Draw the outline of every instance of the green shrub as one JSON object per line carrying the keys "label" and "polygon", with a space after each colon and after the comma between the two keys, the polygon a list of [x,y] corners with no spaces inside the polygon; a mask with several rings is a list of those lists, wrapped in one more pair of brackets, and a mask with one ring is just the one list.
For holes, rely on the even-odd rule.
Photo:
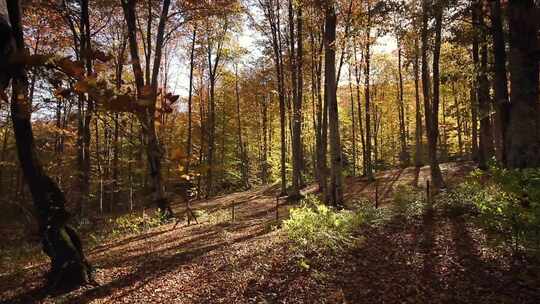
{"label": "green shrub", "polygon": [[360,239],[353,237],[353,232],[363,223],[363,219],[360,213],[345,210],[337,211],[323,204],[314,196],[308,196],[303,201],[301,207],[290,209],[290,219],[284,221],[284,229],[288,237],[296,246],[302,252],[316,252],[320,253],[325,251],[338,252],[357,243]]}
{"label": "green shrub", "polygon": [[423,192],[419,191],[408,185],[398,185],[394,194],[392,210],[394,214],[402,216],[406,219],[409,220],[420,217],[423,214],[425,205],[423,194]]}
{"label": "green shrub", "polygon": [[454,217],[469,214],[476,214],[478,213],[476,205],[474,203],[475,199],[482,190],[481,184],[476,181],[469,179],[469,180],[460,184],[454,189],[451,191],[445,192],[438,196],[433,206],[447,216]]}
{"label": "green shrub", "polygon": [[114,220],[112,234],[117,235],[129,233],[139,233],[146,230],[150,228],[156,227],[160,225],[164,222],[163,215],[159,212],[157,210],[155,214],[150,216],[145,213],[141,215],[135,214],[130,214],[124,215],[119,217]]}
{"label": "green shrub", "polygon": [[488,173],[477,170],[472,172],[468,180],[461,184],[448,195],[446,205],[452,205],[454,209],[461,208],[462,213],[474,214],[482,228],[489,234],[491,241],[498,245],[503,245],[512,250],[514,254],[524,251],[533,254],[539,254],[540,244],[540,169],[512,170],[491,167]]}

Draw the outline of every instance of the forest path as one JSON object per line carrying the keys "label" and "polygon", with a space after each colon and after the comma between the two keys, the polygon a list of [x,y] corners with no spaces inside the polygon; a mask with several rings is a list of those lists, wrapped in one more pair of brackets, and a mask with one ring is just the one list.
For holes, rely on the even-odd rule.
{"label": "forest path", "polygon": [[[48,266],[43,263],[0,278],[0,302],[4,300],[8,303],[300,303],[347,303],[438,302],[445,303],[462,302],[466,299],[497,299],[505,285],[512,290],[521,288],[514,283],[509,284],[502,265],[493,262],[491,257],[482,255],[479,232],[459,219],[449,219],[426,213],[420,221],[410,224],[394,219],[381,228],[367,229],[364,245],[327,264],[314,264],[307,268],[298,266],[298,258],[289,250],[286,238],[275,228],[275,197],[278,190],[276,186],[241,192],[192,203],[193,209],[206,210],[206,215],[200,217],[200,224],[187,226],[184,222],[174,228],[174,222],[139,234],[130,235],[110,241],[88,251],[88,258],[97,269],[96,278],[100,285],[96,287],[85,287],[64,295],[44,298],[40,288],[43,284],[42,275]],[[390,170],[377,175],[383,202],[388,203],[398,185],[406,185],[418,180],[418,185],[424,184],[430,169],[407,168],[403,170]],[[359,178],[347,178],[345,189],[348,201],[374,195],[374,184]],[[472,163],[449,163],[442,166],[447,180],[459,179],[472,168]],[[280,205],[279,216],[284,220],[291,205]],[[232,203],[238,204],[235,208],[235,222],[231,221]],[[173,208],[180,213],[184,204],[176,203]],[[524,300],[536,297],[529,291],[524,296]],[[316,187],[310,186],[305,191],[312,192]]]}

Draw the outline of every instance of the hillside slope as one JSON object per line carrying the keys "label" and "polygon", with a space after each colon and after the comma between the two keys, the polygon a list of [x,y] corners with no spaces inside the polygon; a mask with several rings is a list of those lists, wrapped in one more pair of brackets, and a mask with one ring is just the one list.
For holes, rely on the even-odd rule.
{"label": "hillside slope", "polygon": [[[215,303],[390,303],[399,302],[420,303],[479,303],[483,302],[534,303],[540,297],[538,292],[513,280],[506,264],[483,251],[480,231],[459,219],[448,219],[435,214],[425,214],[420,221],[408,223],[395,219],[381,227],[365,229],[363,246],[334,259],[312,259],[309,267],[300,267],[295,253],[290,250],[285,235],[277,228],[275,190],[270,187],[252,191],[236,193],[194,203],[193,208],[203,210],[200,224],[187,226],[186,222],[167,224],[143,233],[121,237],[88,251],[89,260],[97,267],[96,278],[100,286],[88,286],[64,295],[46,297],[41,287],[44,282],[41,278],[46,269],[46,263],[28,266],[18,272],[4,275],[0,279],[0,299],[8,303]],[[401,184],[424,185],[430,170],[426,167],[419,170],[412,168],[382,172],[377,176],[378,186],[359,178],[346,179],[346,197],[349,202],[364,197],[373,197],[377,186],[382,205],[389,204],[394,190]],[[443,166],[447,179],[459,179],[473,167],[468,163],[451,163]],[[280,220],[284,219],[290,206],[281,204],[279,211]],[[174,211],[181,213],[184,205],[177,204]],[[233,204],[235,204],[235,221],[231,221]],[[306,188],[307,193],[316,190],[314,186]]]}

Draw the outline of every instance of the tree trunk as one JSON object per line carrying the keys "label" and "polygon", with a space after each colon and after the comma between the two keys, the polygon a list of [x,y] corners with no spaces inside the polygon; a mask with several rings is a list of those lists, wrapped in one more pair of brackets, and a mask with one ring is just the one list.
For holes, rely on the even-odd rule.
{"label": "tree trunk", "polygon": [[419,47],[419,42],[417,37],[415,37],[414,44],[415,51],[413,65],[414,73],[415,95],[415,166],[420,168],[423,164],[423,137],[422,118],[420,97],[419,82],[419,56],[420,52]]}
{"label": "tree trunk", "polygon": [[458,148],[458,156],[462,156],[463,147],[462,128],[461,113],[458,93],[456,90],[455,86],[455,82],[452,82],[452,95],[454,95],[454,105],[456,113],[457,127]]}
{"label": "tree trunk", "polygon": [[324,36],[325,58],[325,89],[326,93],[328,108],[330,139],[330,155],[331,159],[330,164],[331,171],[330,180],[330,204],[337,206],[343,204],[342,173],[342,155],[340,139],[339,124],[339,117],[336,93],[336,76],[335,55],[336,29],[337,19],[334,6],[334,1],[331,0],[326,3],[325,12],[325,31]]}
{"label": "tree trunk", "polygon": [[[150,98],[154,101],[137,115],[140,122],[143,135],[147,141],[146,150],[150,180],[152,184],[152,199],[162,214],[169,218],[173,213],[169,203],[164,196],[162,185],[161,166],[161,161],[163,153],[158,138],[155,125],[155,118],[158,74],[161,61],[163,43],[165,31],[165,25],[171,0],[164,0],[157,33],[153,67],[152,72],[151,82],[145,85],[139,58],[139,51],[136,34],[137,33],[136,18],[136,0],[127,0],[122,2],[123,9],[128,32],[128,38],[130,49],[131,60],[137,91],[137,99]],[[152,91],[148,95],[148,87]]]}
{"label": "tree trunk", "polygon": [[370,54],[371,38],[370,31],[371,33],[371,9],[370,0],[367,0],[368,9],[367,18],[366,35],[365,58],[365,71],[364,76],[365,82],[364,86],[365,92],[365,115],[366,137],[366,150],[365,157],[366,175],[369,181],[374,180],[373,170],[372,155],[372,145],[371,122],[371,112],[370,105],[371,101],[370,90],[370,62],[371,58]]}
{"label": "tree trunk", "polygon": [[[47,277],[49,287],[53,289],[70,289],[92,281],[92,267],[87,261],[84,255],[80,238],[75,230],[66,223],[70,216],[65,208],[65,196],[58,186],[44,171],[39,161],[35,146],[31,123],[31,101],[28,96],[28,79],[23,66],[16,66],[9,75],[6,71],[0,72],[1,85],[0,89],[3,91],[10,78],[13,78],[12,87],[11,114],[19,161],[32,196],[42,238],[43,250],[51,259],[51,269]],[[8,9],[9,17],[0,14],[0,30],[8,35],[0,45],[3,49],[2,53],[9,56],[24,53],[24,41],[19,0],[10,0],[5,2]]]}
{"label": "tree trunk", "polygon": [[250,188],[248,176],[248,170],[247,157],[244,145],[242,133],[241,115],[240,100],[240,92],[238,80],[238,66],[235,66],[235,85],[236,107],[237,114],[236,117],[237,125],[238,147],[238,158],[240,166],[240,171],[242,179],[242,183],[244,188],[248,189]]}
{"label": "tree trunk", "polygon": [[488,71],[487,70],[488,54],[487,50],[486,31],[483,14],[481,10],[481,2],[476,2],[473,9],[473,17],[475,28],[474,35],[480,46],[480,62],[478,63],[478,47],[473,47],[474,56],[476,57],[475,61],[477,65],[475,66],[477,83],[477,94],[479,109],[480,123],[479,146],[479,167],[482,169],[487,169],[487,162],[493,155],[493,141],[490,114],[490,104],[489,83],[487,75]]}
{"label": "tree trunk", "polygon": [[406,124],[405,109],[403,87],[403,77],[401,69],[402,65],[401,61],[402,55],[401,42],[399,38],[398,39],[398,93],[399,116],[400,138],[400,146],[401,150],[400,155],[400,163],[405,167],[409,165],[409,161],[410,159],[408,151],[407,143]]}
{"label": "tree trunk", "polygon": [[538,32],[538,8],[533,0],[510,0],[508,4],[508,9],[510,36],[510,46],[509,59],[510,63],[511,103],[509,123],[506,133],[507,165],[511,168],[529,168],[540,167],[540,111],[538,103],[539,85],[539,66],[538,55],[539,49],[537,36]]}
{"label": "tree trunk", "polygon": [[505,134],[508,124],[509,116],[509,111],[508,86],[506,66],[506,53],[503,27],[501,13],[501,5],[500,0],[493,0],[490,5],[491,31],[493,43],[494,73],[493,82],[493,86],[495,98],[495,105],[497,110],[496,127],[497,131],[496,134],[498,141],[502,144],[497,147],[497,152],[499,159],[504,166],[506,164],[506,160],[505,143],[506,143]]}
{"label": "tree trunk", "polygon": [[287,194],[286,168],[286,107],[285,102],[284,71],[282,55],[282,48],[280,28],[280,14],[279,1],[276,8],[273,1],[266,1],[264,9],[267,20],[271,29],[271,35],[277,81],[277,88],[279,100],[280,122],[280,141],[281,145],[280,152],[280,165],[281,187],[280,197]]}
{"label": "tree trunk", "polygon": [[367,175],[366,164],[366,142],[363,125],[362,107],[360,95],[360,85],[361,81],[360,77],[362,57],[358,61],[357,54],[356,40],[353,40],[354,46],[353,45],[354,61],[355,76],[356,86],[356,90],[358,109],[358,121],[360,136],[362,147],[362,165],[363,175],[365,176]]}
{"label": "tree trunk", "polygon": [[[89,197],[91,159],[90,154],[90,150],[91,132],[90,128],[93,111],[93,102],[83,94],[79,94],[79,107],[77,141],[77,156],[79,196],[77,203],[79,220],[84,216],[84,207],[87,205]],[[80,29],[81,27],[80,40],[80,56],[85,65],[87,75],[92,75],[91,45],[88,0],[83,0],[81,3]]]}
{"label": "tree trunk", "polygon": [[441,41],[442,21],[442,15],[443,7],[439,0],[435,6],[435,41],[433,55],[433,100],[431,100],[430,91],[430,79],[428,67],[428,23],[429,19],[428,4],[428,0],[423,0],[422,5],[423,10],[422,31],[422,78],[426,125],[428,141],[428,155],[430,167],[431,179],[435,188],[440,188],[444,186],[437,156],[438,125],[439,103],[439,91],[440,87],[439,68],[439,61]]}
{"label": "tree trunk", "polygon": [[188,107],[188,125],[186,147],[186,152],[187,158],[185,164],[185,174],[189,174],[190,167],[192,155],[192,108],[193,86],[193,76],[195,61],[194,63],[195,55],[195,49],[197,29],[196,24],[193,30],[191,47],[190,56],[190,65],[189,84]]}
{"label": "tree trunk", "polygon": [[356,176],[357,155],[356,140],[356,122],[354,102],[354,97],[352,85],[352,65],[353,64],[349,63],[349,82],[350,104],[350,109],[352,136],[352,159],[353,157],[352,166],[352,176]]}

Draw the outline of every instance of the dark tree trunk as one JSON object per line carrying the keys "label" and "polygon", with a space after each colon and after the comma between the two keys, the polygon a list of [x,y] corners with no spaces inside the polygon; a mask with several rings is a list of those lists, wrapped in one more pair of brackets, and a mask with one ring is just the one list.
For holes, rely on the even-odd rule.
{"label": "dark tree trunk", "polygon": [[479,109],[480,126],[479,143],[479,167],[482,169],[487,169],[487,162],[493,155],[493,141],[490,114],[490,105],[489,82],[487,75],[488,51],[487,53],[486,28],[480,2],[476,2],[473,8],[473,22],[475,26],[475,38],[478,42],[480,47],[480,59],[478,63],[478,47],[474,48],[473,49],[476,65],[475,67],[477,83],[477,94]]}
{"label": "dark tree trunk", "polygon": [[352,176],[356,176],[357,155],[356,134],[356,119],[355,114],[354,97],[352,85],[353,82],[352,77],[352,67],[351,63],[349,63],[350,65],[348,71],[349,69],[349,77],[348,82],[349,80],[350,106],[351,125],[352,133],[352,159],[353,157],[352,164]]}
{"label": "dark tree trunk", "polygon": [[301,100],[299,95],[298,80],[298,73],[300,72],[297,65],[298,59],[295,50],[294,12],[292,0],[288,0],[289,33],[290,55],[290,71],[293,107],[291,120],[292,120],[291,126],[292,166],[292,187],[290,195],[291,197],[296,198],[300,196],[301,172],[302,160],[301,149],[302,151],[301,142]]}
{"label": "dark tree trunk", "polygon": [[506,66],[506,54],[504,34],[501,13],[501,5],[500,0],[493,0],[490,5],[491,31],[493,43],[494,67],[493,87],[495,98],[495,104],[497,112],[496,134],[498,141],[502,144],[497,146],[498,156],[502,164],[506,164],[506,160],[505,143],[506,143],[505,134],[508,125],[509,115],[509,111],[508,86]]}
{"label": "dark tree trunk", "polygon": [[249,189],[250,187],[248,175],[248,164],[247,153],[245,149],[242,133],[241,115],[240,98],[240,90],[238,80],[238,68],[239,67],[235,66],[235,85],[236,107],[237,114],[236,117],[237,126],[238,146],[238,157],[240,168],[240,175],[241,173],[243,187]]}
{"label": "dark tree trunk", "polygon": [[328,106],[328,110],[330,149],[330,155],[331,159],[330,164],[330,204],[335,206],[343,204],[342,156],[339,127],[339,117],[336,93],[336,70],[335,55],[336,29],[337,19],[334,6],[334,1],[331,0],[326,3],[325,12],[325,31],[324,36],[325,58],[325,91],[327,91],[326,98],[326,103]]}
{"label": "dark tree trunk", "polygon": [[512,168],[540,167],[540,111],[538,102],[539,86],[539,67],[538,24],[538,8],[533,0],[509,0],[508,9],[510,36],[510,46],[509,59],[510,63],[511,103],[509,123],[506,133],[507,165]]}
{"label": "dark tree trunk", "polygon": [[[84,207],[87,205],[89,197],[91,160],[90,153],[91,130],[90,128],[93,111],[93,102],[81,93],[79,96],[79,113],[78,118],[79,122],[77,136],[77,155],[78,175],[79,197],[77,201],[78,213],[79,218],[84,217]],[[88,0],[83,0],[81,3],[80,29],[81,27],[80,40],[80,55],[85,65],[87,76],[92,74],[91,44]]]}
{"label": "dark tree trunk", "polygon": [[403,86],[403,77],[401,69],[402,67],[402,62],[401,64],[402,56],[401,42],[398,38],[398,101],[399,111],[400,145],[401,150],[400,155],[400,163],[405,167],[409,165],[410,158],[407,145],[406,122]]}
{"label": "dark tree trunk", "polygon": [[196,26],[193,30],[191,47],[190,56],[190,65],[189,84],[188,107],[188,128],[187,132],[186,153],[187,157],[185,165],[185,174],[189,174],[190,167],[192,155],[192,112],[193,82],[193,76],[195,61],[194,63],[195,55],[195,49],[197,29]]}
{"label": "dark tree trunk", "polygon": [[435,39],[433,55],[433,100],[430,95],[430,77],[428,67],[428,29],[429,13],[428,0],[423,0],[422,5],[423,10],[422,31],[422,78],[426,124],[428,143],[428,155],[430,167],[431,179],[434,187],[439,188],[443,187],[444,185],[437,155],[437,144],[439,132],[438,127],[439,99],[440,80],[439,75],[439,61],[441,41],[442,21],[442,6],[439,0],[434,8],[435,10]]}
{"label": "dark tree trunk", "polygon": [[370,106],[371,102],[370,89],[370,53],[371,39],[370,35],[371,27],[371,14],[370,12],[371,8],[370,4],[370,0],[367,0],[368,7],[366,33],[365,60],[365,71],[364,76],[365,82],[364,86],[365,92],[365,115],[366,137],[365,141],[366,145],[365,161],[366,173],[367,178],[371,181],[374,180],[372,157],[372,145],[371,122],[371,111]]}
{"label": "dark tree trunk", "polygon": [[354,58],[355,62],[354,61],[355,76],[356,90],[358,109],[358,121],[360,136],[362,147],[362,168],[364,177],[367,173],[366,166],[366,140],[364,132],[363,123],[362,109],[360,86],[361,80],[360,78],[362,57],[358,61],[357,54],[356,40],[353,41],[354,45],[353,50],[354,54]]}
{"label": "dark tree trunk", "polygon": [[281,191],[280,196],[287,195],[286,167],[286,113],[284,68],[282,54],[282,48],[280,28],[281,27],[279,2],[274,5],[274,1],[264,1],[264,13],[271,29],[272,48],[274,55],[274,62],[276,71],[277,83],[277,88],[279,100],[280,124],[280,165],[281,187]]}
{"label": "dark tree trunk", "polygon": [[[48,286],[53,289],[70,289],[93,281],[92,276],[92,268],[84,256],[81,241],[76,231],[66,223],[70,216],[65,208],[65,196],[58,186],[44,171],[39,161],[34,141],[31,122],[31,101],[28,96],[28,79],[23,66],[15,66],[8,75],[4,69],[0,74],[2,81],[0,90],[4,90],[10,78],[13,78],[12,85],[11,115],[17,148],[17,153],[24,176],[32,196],[42,238],[43,250],[51,258],[51,268],[48,278]],[[7,4],[10,21],[3,19],[9,17],[0,15],[0,30],[7,34],[4,41],[0,41],[0,45],[3,54],[11,55],[23,52],[24,48],[24,42],[19,0],[8,0]]]}
{"label": "dark tree trunk", "polygon": [[414,72],[415,96],[415,161],[415,166],[420,168],[423,164],[423,137],[422,118],[420,97],[419,82],[419,54],[420,54],[418,38],[415,38],[414,45],[415,50],[413,66]]}
{"label": "dark tree trunk", "polygon": [[[157,33],[155,55],[152,72],[151,83],[144,83],[144,79],[140,62],[138,43],[136,35],[137,31],[136,20],[136,0],[127,0],[122,2],[123,9],[128,32],[128,38],[130,50],[131,60],[137,91],[137,98],[153,98],[153,103],[137,114],[141,125],[142,133],[146,142],[146,152],[148,164],[150,180],[152,184],[153,201],[157,206],[161,213],[168,217],[172,216],[172,210],[169,203],[165,198],[162,186],[161,165],[161,161],[163,152],[157,136],[155,122],[155,118],[158,74],[160,66],[165,32],[165,25],[171,0],[164,0]],[[148,95],[148,88],[152,89]]]}

